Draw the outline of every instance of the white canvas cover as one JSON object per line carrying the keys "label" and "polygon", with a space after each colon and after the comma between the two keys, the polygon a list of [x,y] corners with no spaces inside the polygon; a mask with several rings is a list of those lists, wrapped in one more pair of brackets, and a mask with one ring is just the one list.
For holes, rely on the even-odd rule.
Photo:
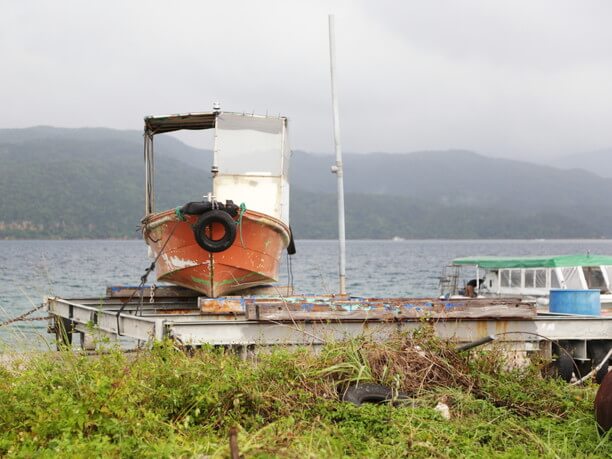
{"label": "white canvas cover", "polygon": [[230,113],[222,113],[217,116],[213,162],[219,171],[213,179],[213,193],[218,201],[232,200],[237,204],[245,203],[247,209],[267,214],[289,224],[289,192],[288,173],[290,150],[288,143],[286,118],[278,117],[269,117]]}

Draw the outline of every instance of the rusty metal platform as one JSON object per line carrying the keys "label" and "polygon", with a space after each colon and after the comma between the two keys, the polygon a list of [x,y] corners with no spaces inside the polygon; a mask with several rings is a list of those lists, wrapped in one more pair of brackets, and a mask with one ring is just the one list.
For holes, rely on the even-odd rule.
{"label": "rusty metal platform", "polygon": [[88,336],[101,335],[147,341],[169,338],[181,344],[190,346],[211,345],[250,347],[276,345],[303,345],[316,346],[332,340],[341,340],[365,334],[382,341],[394,332],[414,330],[425,323],[430,324],[441,338],[467,343],[492,335],[518,350],[551,352],[551,341],[571,342],[576,359],[587,359],[587,343],[593,341],[610,343],[612,339],[612,317],[571,316],[537,312],[534,305],[521,302],[515,299],[495,299],[443,300],[431,298],[367,298],[314,295],[288,296],[261,295],[212,299],[200,297],[188,290],[172,287],[136,290],[132,287],[109,287],[106,297],[71,299],[52,297],[46,299],[46,307],[52,316],[69,324],[73,332],[80,333],[82,345]]}

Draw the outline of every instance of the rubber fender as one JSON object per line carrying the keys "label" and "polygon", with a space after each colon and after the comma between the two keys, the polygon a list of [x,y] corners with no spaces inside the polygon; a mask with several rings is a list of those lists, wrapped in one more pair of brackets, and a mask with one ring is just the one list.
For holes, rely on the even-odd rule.
{"label": "rubber fender", "polygon": [[[239,206],[235,204],[232,200],[226,200],[225,207],[224,205],[224,210],[233,218],[234,218],[238,215],[240,208]],[[223,206],[221,203],[222,208],[223,210]]]}
{"label": "rubber fender", "polygon": [[[225,210],[212,210],[202,214],[193,228],[195,239],[199,246],[205,250],[212,253],[221,252],[228,249],[234,243],[236,236],[236,224],[230,215]],[[218,224],[222,226],[224,230],[223,237],[217,240],[213,240],[207,233],[207,228],[214,224]]]}
{"label": "rubber fender", "polygon": [[[610,349],[602,343],[597,343],[592,347],[590,356],[593,368],[601,362],[607,354]],[[595,381],[600,384],[601,384],[604,378],[608,374],[609,368],[609,361],[605,362],[595,375]]]}
{"label": "rubber fender", "polygon": [[213,209],[217,210],[225,210],[231,217],[235,217],[238,215],[239,207],[231,200],[227,200],[225,204],[221,203],[216,203],[214,204],[208,201],[192,202],[187,203],[180,208],[180,210],[183,214],[194,215],[200,215]]}
{"label": "rubber fender", "polygon": [[568,354],[568,352],[563,352],[561,349],[559,356],[556,361],[556,368],[558,377],[567,382],[570,382],[574,371],[575,370],[574,361],[571,355]]}
{"label": "rubber fender", "polygon": [[199,202],[190,202],[182,206],[180,210],[183,214],[194,215],[200,215],[212,209],[212,204],[207,201],[203,201]]}
{"label": "rubber fender", "polygon": [[[373,383],[361,383],[359,384],[351,384],[342,392],[340,397],[342,401],[351,403],[357,406],[360,406],[365,403],[370,403],[379,404],[392,401],[394,399],[394,395],[392,389],[384,385]],[[407,394],[399,393],[395,399],[404,399],[408,398]]]}
{"label": "rubber fender", "polygon": [[289,228],[290,238],[289,243],[287,247],[287,253],[290,255],[294,255],[296,252],[296,248],[293,235],[293,231],[292,231],[291,227]]}

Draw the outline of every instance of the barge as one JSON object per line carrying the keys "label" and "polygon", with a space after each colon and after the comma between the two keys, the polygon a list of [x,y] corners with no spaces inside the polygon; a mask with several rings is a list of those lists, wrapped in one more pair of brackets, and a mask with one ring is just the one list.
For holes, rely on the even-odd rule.
{"label": "barge", "polygon": [[[425,325],[431,326],[439,338],[454,341],[459,345],[493,338],[507,350],[527,354],[537,352],[548,358],[556,358],[562,378],[570,380],[573,372],[585,373],[602,360],[612,347],[612,316],[601,317],[555,314],[538,311],[535,306],[514,298],[445,300],[433,298],[364,298],[335,295],[323,296],[294,295],[281,288],[248,292],[241,296],[209,298],[190,290],[172,286],[143,288],[119,286],[107,288],[106,297],[69,299],[48,296],[44,301],[52,320],[50,330],[66,345],[72,345],[73,335],[79,335],[81,346],[86,349],[96,348],[96,337],[137,340],[141,342],[168,339],[188,348],[209,345],[232,348],[244,356],[274,345],[319,347],[327,342],[366,336],[383,341],[396,332],[415,330]],[[608,371],[607,363],[597,375]]]}

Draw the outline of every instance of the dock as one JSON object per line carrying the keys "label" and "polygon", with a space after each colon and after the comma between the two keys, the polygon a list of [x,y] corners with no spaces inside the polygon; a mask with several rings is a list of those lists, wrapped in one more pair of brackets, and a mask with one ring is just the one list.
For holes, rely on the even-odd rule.
{"label": "dock", "polygon": [[139,288],[119,286],[108,288],[105,297],[69,299],[50,297],[45,300],[46,308],[53,318],[51,329],[68,344],[72,344],[72,335],[79,334],[82,348],[89,349],[95,347],[95,336],[146,341],[170,339],[183,346],[194,347],[205,345],[232,347],[243,354],[274,345],[317,347],[334,340],[338,341],[365,335],[381,341],[398,332],[415,330],[424,325],[431,326],[440,338],[453,341],[459,345],[493,337],[507,349],[528,353],[537,352],[549,357],[559,353],[559,347],[566,349],[577,363],[586,362],[612,347],[612,317],[577,316],[539,312],[534,305],[515,299],[460,299],[444,300],[433,298],[368,298],[326,295],[261,295],[226,297],[213,299],[199,296],[196,292],[176,287]]}

